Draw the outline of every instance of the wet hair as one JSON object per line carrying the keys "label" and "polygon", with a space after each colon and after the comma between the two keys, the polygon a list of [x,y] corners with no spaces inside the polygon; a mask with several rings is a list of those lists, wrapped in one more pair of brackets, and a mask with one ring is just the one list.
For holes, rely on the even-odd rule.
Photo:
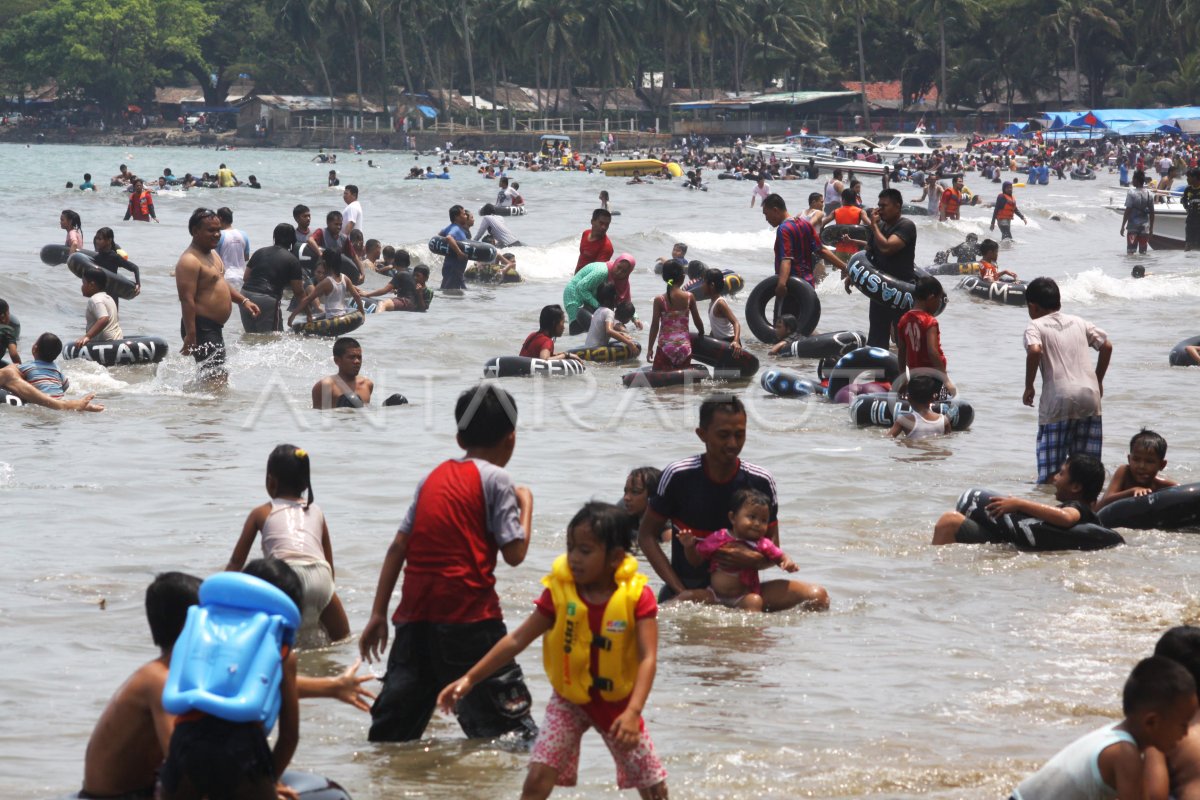
{"label": "wet hair", "polygon": [[506,390],[492,383],[482,383],[461,393],[455,405],[455,416],[460,444],[466,447],[486,447],[496,445],[514,431],[518,413],[516,401]]}
{"label": "wet hair", "polygon": [[38,356],[39,360],[51,362],[55,361],[62,352],[63,347],[60,338],[52,332],[45,332],[40,335],[34,344],[38,351]]}
{"label": "wet hair", "polygon": [[348,192],[356,198],[358,197],[359,191],[357,185],[347,184],[344,188],[344,192]]}
{"label": "wet hair", "polygon": [[1127,717],[1140,712],[1166,712],[1182,698],[1196,695],[1196,681],[1183,665],[1169,657],[1155,655],[1138,662],[1124,685],[1122,703],[1123,712]]}
{"label": "wet hair", "polygon": [[114,241],[114,246],[115,248],[114,231],[109,227],[102,227],[97,229],[93,237],[93,243],[98,239],[102,239],[110,241]]}
{"label": "wet hair", "polygon": [[779,321],[783,326],[788,336],[789,335],[796,333],[799,327],[799,322],[796,316],[791,314],[784,314],[780,316]]}
{"label": "wet hair", "polygon": [[455,205],[450,207],[448,214],[449,214],[449,222],[454,223],[458,216],[464,211],[464,206],[455,204]]}
{"label": "wet hair", "polygon": [[1105,469],[1100,459],[1093,455],[1085,453],[1074,453],[1069,456],[1065,464],[1070,482],[1080,484],[1082,499],[1086,502],[1093,502],[1103,488],[1105,476]]}
{"label": "wet hair", "polygon": [[783,211],[787,211],[786,202],[782,196],[776,193],[771,193],[762,202],[762,207]]}
{"label": "wet hair", "polygon": [[913,295],[916,300],[924,300],[933,297],[940,297],[944,295],[944,290],[940,282],[936,277],[929,275],[925,275],[918,278],[914,286]]}
{"label": "wet hair", "polygon": [[280,590],[296,605],[297,609],[301,609],[303,605],[303,585],[298,575],[287,563],[280,559],[274,558],[262,558],[253,560],[245,565],[243,573],[260,579],[274,586]]}
{"label": "wet hair", "polygon": [[84,283],[92,283],[99,287],[103,291],[107,285],[107,271],[98,267],[89,267],[84,270],[82,279]]}
{"label": "wet hair", "polygon": [[557,326],[559,322],[565,319],[566,313],[562,306],[557,304],[551,304],[543,307],[539,315],[539,331],[546,333],[551,333]]}
{"label": "wet hair", "polygon": [[736,491],[731,498],[730,512],[735,513],[745,506],[758,506],[770,508],[770,499],[763,492],[753,489],[747,488],[743,488]]}
{"label": "wet hair", "polygon": [[811,205],[815,202],[819,200],[823,202],[823,195],[818,192],[811,192],[808,198],[808,204]]}
{"label": "wet hair", "polygon": [[430,275],[430,269],[427,265],[421,264],[416,265],[412,270],[414,276],[420,274],[424,275],[427,280]]}
{"label": "wet hair", "polygon": [[600,198],[604,200],[610,199],[609,194],[607,190],[601,190],[599,194]]}
{"label": "wet hair", "polygon": [[200,578],[180,572],[160,572],[146,589],[144,604],[153,642],[163,650],[173,647],[186,622],[188,608],[199,603]]}
{"label": "wet hair", "polygon": [[85,181],[91,181],[92,177],[90,173],[85,173],[83,177]]}
{"label": "wet hair", "polygon": [[[704,282],[706,287],[716,290],[716,297],[725,293],[725,277],[723,272],[717,268],[708,268],[704,274]],[[710,297],[715,296],[710,292]]]}
{"label": "wet hair", "polygon": [[72,230],[82,230],[82,225],[80,215],[76,212],[70,209],[66,209],[61,212],[62,216],[66,217],[70,225]]}
{"label": "wet hair", "polygon": [[737,396],[733,394],[716,394],[708,396],[702,403],[699,412],[699,427],[707,428],[717,413],[735,414],[745,414],[745,407]]}
{"label": "wet hair", "polygon": [[1155,656],[1168,658],[1180,664],[1192,675],[1194,680],[1200,683],[1200,627],[1188,625],[1180,625],[1167,630],[1156,643],[1154,651]]}
{"label": "wet hair", "polygon": [[217,215],[223,224],[232,224],[233,218],[233,214],[231,209],[227,207],[222,207],[217,210]]}
{"label": "wet hair", "polygon": [[841,201],[844,206],[855,206],[857,203],[857,194],[853,188],[845,188],[841,194]]}
{"label": "wet hair", "polygon": [[378,239],[373,238],[365,241],[365,249],[370,250],[376,247],[380,247],[382,245]]}
{"label": "wet hair", "polygon": [[1029,282],[1026,289],[1026,302],[1035,304],[1044,309],[1051,311],[1057,311],[1061,309],[1061,298],[1058,284],[1050,277],[1038,277]]}
{"label": "wet hair", "polygon": [[979,245],[980,254],[983,254],[991,252],[998,253],[999,246],[997,242],[989,238],[990,239],[984,239]]}
{"label": "wet hair", "polygon": [[1144,171],[1140,170],[1135,170],[1132,177],[1131,181],[1134,187],[1140,188],[1144,185],[1146,178]]}
{"label": "wet hair", "polygon": [[686,255],[688,250],[688,246],[686,243],[678,242],[673,245],[673,250],[678,249],[682,255]]}
{"label": "wet hair", "polygon": [[[394,263],[397,268],[408,268],[411,264],[411,257],[409,253],[406,249],[394,249]],[[385,248],[384,252],[386,256],[387,249]]]}
{"label": "wet hair", "polygon": [[280,490],[292,495],[299,496],[307,492],[307,505],[312,505],[314,498],[310,475],[310,460],[306,451],[289,444],[277,445],[269,456],[267,464],[267,474],[274,478]]}
{"label": "wet hair", "polygon": [[628,553],[633,550],[633,533],[636,523],[623,508],[607,503],[593,501],[586,504],[574,515],[568,524],[568,533],[573,532],[579,525],[588,524],[594,537],[604,546],[606,553],[619,548]]}
{"label": "wet hair", "polygon": [[651,466],[644,466],[632,469],[626,478],[641,484],[648,497],[652,497],[657,496],[657,492],[658,486],[661,480],[662,470]]}
{"label": "wet hair", "polygon": [[286,248],[291,248],[295,243],[295,227],[287,223],[280,223],[275,226],[272,236],[273,244],[279,247]]}
{"label": "wet hair", "polygon": [[336,219],[337,220],[342,220],[342,215],[340,211],[333,210],[329,212],[326,217],[326,223],[327,225]]}
{"label": "wet hair", "polygon": [[606,209],[598,208],[593,211],[591,219],[592,222],[603,219],[611,221],[612,213]]}
{"label": "wet hair", "polygon": [[903,206],[903,197],[901,193],[898,189],[888,188],[881,191],[878,196],[878,200],[886,200],[899,206]]}
{"label": "wet hair", "polygon": [[3,315],[9,313],[9,305],[7,301],[3,299],[0,299],[0,315]]}
{"label": "wet hair", "polygon": [[1189,180],[1200,180],[1200,168],[1192,168],[1187,171],[1186,176]]}
{"label": "wet hair", "polygon": [[364,240],[364,235],[360,229],[356,227],[349,233],[348,238],[353,242],[359,242]]}
{"label": "wet hair", "polygon": [[495,207],[492,203],[488,203],[481,207],[479,212],[481,217],[482,216],[494,215],[496,211]]}
{"label": "wet hair", "polygon": [[678,261],[670,260],[663,263],[661,277],[670,286],[682,288],[684,276],[684,268]]}
{"label": "wet hair", "polygon": [[686,275],[689,280],[699,280],[704,278],[707,267],[702,261],[696,260],[692,260],[687,263],[686,270]]}
{"label": "wet hair", "polygon": [[631,301],[622,301],[615,306],[614,315],[619,322],[626,323],[632,320],[636,314],[636,309],[634,305]]}
{"label": "wet hair", "polygon": [[326,268],[326,271],[329,276],[341,272],[341,263],[343,256],[342,252],[334,247],[327,247],[323,252],[319,263],[323,264]]}
{"label": "wet hair", "polygon": [[193,212],[188,221],[188,229],[189,233],[194,235],[200,227],[200,223],[211,218],[218,217],[218,213],[211,209],[201,208],[197,208]]}
{"label": "wet hair", "polygon": [[297,204],[293,209],[292,214],[294,219],[298,219],[303,213],[310,212],[310,208],[308,206],[301,204]]}
{"label": "wet hair", "polygon": [[1143,449],[1152,451],[1160,460],[1165,458],[1168,446],[1165,438],[1156,432],[1143,427],[1139,432],[1130,439],[1129,449],[1131,453],[1136,450]]}
{"label": "wet hair", "polygon": [[[389,261],[393,264],[395,264],[396,255],[397,251],[395,247],[391,245],[386,245],[381,250],[381,256],[385,261]],[[406,257],[408,253],[405,251]]]}
{"label": "wet hair", "polygon": [[341,358],[348,350],[355,348],[361,349],[360,343],[355,339],[351,337],[341,337],[336,339],[333,348],[333,358]]}
{"label": "wet hair", "polygon": [[617,293],[616,288],[613,284],[605,282],[596,292],[596,297],[599,303],[599,306],[615,310],[617,299]]}
{"label": "wet hair", "polygon": [[912,377],[907,386],[908,399],[912,405],[923,404],[928,404],[932,401],[938,390],[938,382],[933,376],[921,374]]}

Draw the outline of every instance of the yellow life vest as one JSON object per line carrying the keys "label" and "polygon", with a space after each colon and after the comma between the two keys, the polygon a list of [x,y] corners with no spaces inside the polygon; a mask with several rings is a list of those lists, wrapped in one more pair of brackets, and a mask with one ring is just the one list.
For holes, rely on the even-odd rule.
{"label": "yellow life vest", "polygon": [[[551,573],[542,579],[542,584],[550,590],[556,614],[554,627],[543,636],[543,658],[545,671],[554,689],[563,697],[574,704],[583,705],[590,701],[589,691],[594,685],[604,701],[618,701],[629,696],[633,687],[639,663],[636,629],[635,608],[648,579],[637,571],[638,566],[635,557],[627,556],[615,572],[616,587],[604,611],[602,632],[596,633],[590,630],[587,607],[578,594],[565,555],[560,555],[554,562]],[[598,675],[591,675],[591,650],[599,649]]]}

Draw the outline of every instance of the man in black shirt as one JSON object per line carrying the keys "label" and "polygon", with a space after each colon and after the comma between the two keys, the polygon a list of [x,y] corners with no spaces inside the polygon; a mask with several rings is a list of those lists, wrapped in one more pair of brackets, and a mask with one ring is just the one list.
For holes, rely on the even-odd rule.
{"label": "man in black shirt", "polygon": [[[899,190],[888,188],[879,193],[878,207],[870,212],[871,223],[867,243],[867,254],[873,266],[880,271],[906,282],[915,282],[915,251],[917,231],[914,223],[901,215],[903,198]],[[893,309],[874,302],[869,302],[869,328],[867,345],[876,347],[888,348],[903,310]],[[851,292],[851,285],[847,278],[846,287],[847,294]]]}
{"label": "man in black shirt", "polygon": [[246,266],[242,293],[261,309],[257,318],[251,316],[244,308],[239,309],[244,330],[248,333],[265,333],[283,331],[281,301],[284,289],[290,287],[295,297],[304,298],[303,275],[299,259],[290,251],[295,242],[295,227],[286,223],[281,223],[273,230],[273,244],[255,251]]}

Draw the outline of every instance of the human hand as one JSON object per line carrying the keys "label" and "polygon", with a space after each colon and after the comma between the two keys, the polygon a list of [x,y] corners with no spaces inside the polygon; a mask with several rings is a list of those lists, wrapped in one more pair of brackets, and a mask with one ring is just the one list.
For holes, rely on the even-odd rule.
{"label": "human hand", "polygon": [[471,684],[468,678],[465,676],[444,687],[439,694],[436,701],[437,706],[446,714],[455,714],[457,704],[471,689]]}
{"label": "human hand", "polygon": [[92,402],[95,396],[93,392],[78,400],[70,401],[64,401],[69,409],[78,411],[99,412],[104,411],[104,406]]}
{"label": "human hand", "polygon": [[136,297],[141,294],[140,293],[141,291],[141,287],[140,283],[135,285],[134,293],[134,297]]}
{"label": "human hand", "polygon": [[787,295],[787,287],[786,283],[781,285],[779,284],[776,285],[774,293],[776,299],[781,300],[785,299]]}
{"label": "human hand", "polygon": [[736,356],[740,355],[743,349],[740,341],[735,340],[731,344],[731,348],[734,355]]}
{"label": "human hand", "polygon": [[257,318],[260,314],[260,308],[254,302],[247,299],[242,306],[249,312],[253,318]]}
{"label": "human hand", "polygon": [[196,346],[196,336],[194,332],[189,334],[185,334],[181,351],[181,355],[189,355]]}
{"label": "human hand", "polygon": [[629,751],[637,745],[641,733],[640,714],[628,708],[610,725],[609,733],[622,750]]}
{"label": "human hand", "polygon": [[993,222],[990,225],[989,230],[995,230],[995,221],[991,221]]}
{"label": "human hand", "polygon": [[78,348],[85,346],[90,340],[88,336],[84,335],[75,341],[75,346]]}
{"label": "human hand", "polygon": [[363,684],[376,678],[371,673],[360,677],[356,674],[362,663],[361,657],[337,677],[334,686],[333,698],[350,705],[362,711],[370,711],[370,706],[366,701],[375,699],[375,694],[363,688]]}
{"label": "human hand", "polygon": [[735,572],[747,569],[761,569],[766,561],[758,552],[738,542],[729,542],[722,546],[714,556],[720,569],[731,572]]}
{"label": "human hand", "polygon": [[1024,502],[1018,498],[1012,497],[1003,497],[1001,498],[995,498],[988,503],[986,510],[990,516],[995,517],[1020,511]]}
{"label": "human hand", "polygon": [[654,359],[654,350],[653,346],[648,346],[646,350],[646,357],[647,363],[653,363]]}
{"label": "human hand", "polygon": [[644,326],[641,320],[636,319],[633,321],[637,330],[643,330]]}
{"label": "human hand", "polygon": [[957,388],[955,384],[947,378],[944,382],[944,387],[948,395],[952,397],[957,395]]}
{"label": "human hand", "polygon": [[791,558],[784,555],[778,564],[779,567],[785,571],[791,573],[797,572],[799,568]]}
{"label": "human hand", "polygon": [[300,795],[296,790],[282,783],[277,783],[276,788],[277,800],[300,800]]}
{"label": "human hand", "polygon": [[697,537],[692,533],[690,529],[679,529],[675,534],[681,545],[688,549],[697,542]]}
{"label": "human hand", "polygon": [[1027,386],[1023,394],[1022,403],[1027,406],[1032,406],[1035,396],[1035,389],[1031,386]]}
{"label": "human hand", "polygon": [[1154,491],[1150,488],[1146,487],[1134,487],[1132,490],[1132,497],[1140,497],[1151,494]]}
{"label": "human hand", "polygon": [[847,294],[852,294],[852,285],[850,276],[848,270],[843,279],[844,289]]}
{"label": "human hand", "polygon": [[359,646],[360,655],[370,663],[380,659],[385,651],[388,639],[388,624],[383,615],[373,612],[360,637]]}

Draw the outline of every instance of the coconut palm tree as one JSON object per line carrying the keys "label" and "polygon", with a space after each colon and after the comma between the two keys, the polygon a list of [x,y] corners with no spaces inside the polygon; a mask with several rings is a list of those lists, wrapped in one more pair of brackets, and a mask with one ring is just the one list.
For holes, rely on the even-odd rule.
{"label": "coconut palm tree", "polygon": [[618,73],[624,71],[624,55],[628,50],[627,39],[630,31],[635,30],[627,0],[591,0],[581,10],[580,40],[589,42],[589,48],[597,60],[595,75],[601,78],[601,103],[599,114],[603,116],[608,97],[608,90],[617,84]]}
{"label": "coconut palm tree", "polygon": [[276,11],[277,17],[292,39],[300,43],[303,52],[313,55],[316,59],[328,93],[330,105],[330,146],[334,147],[336,127],[333,123],[334,115],[334,92],[322,53],[323,47],[319,39],[323,29],[319,22],[321,0],[283,0]]}
{"label": "coconut palm tree", "polygon": [[1057,9],[1051,19],[1054,28],[1061,33],[1065,33],[1072,50],[1075,75],[1075,101],[1079,103],[1084,102],[1081,85],[1082,75],[1082,65],[1080,51],[1083,29],[1089,23],[1108,30],[1114,37],[1121,38],[1122,34],[1119,23],[1108,14],[1112,11],[1103,0],[1058,0]]}
{"label": "coconut palm tree", "polygon": [[[575,33],[581,22],[582,18],[573,0],[518,0],[518,6],[523,13],[530,14],[530,18],[517,30],[520,35],[527,37],[536,52],[545,54],[546,62],[547,90],[551,79],[555,81],[555,92],[554,109],[558,111],[566,55],[575,50],[574,41]],[[552,77],[557,68],[557,78]]]}
{"label": "coconut palm tree", "polygon": [[[910,18],[917,23],[936,20],[939,41],[940,75],[938,98],[935,110],[940,111],[947,98],[947,59],[946,24],[948,20],[965,27],[972,24],[981,8],[978,0],[914,0],[909,9]],[[1069,2],[1078,2],[1087,0],[1065,0]]]}

